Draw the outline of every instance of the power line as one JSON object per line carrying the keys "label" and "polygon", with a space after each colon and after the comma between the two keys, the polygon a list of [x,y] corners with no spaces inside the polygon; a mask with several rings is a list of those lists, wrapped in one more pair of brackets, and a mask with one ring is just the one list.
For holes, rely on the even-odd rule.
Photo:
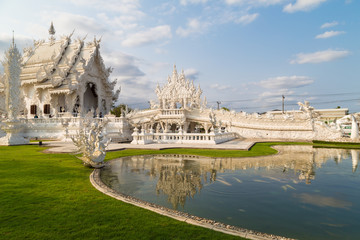
{"label": "power line", "polygon": [[[320,97],[335,96],[352,95],[356,95],[354,94],[360,95],[360,92],[349,92],[347,93],[331,93],[311,95],[297,94],[287,94],[287,97]],[[260,98],[253,98],[249,99],[245,99],[227,100],[222,100],[222,103],[229,103],[240,102],[244,102],[260,100]],[[283,95],[273,95],[275,96],[270,96],[273,97],[280,97]],[[209,101],[209,103],[215,103],[218,101]]]}

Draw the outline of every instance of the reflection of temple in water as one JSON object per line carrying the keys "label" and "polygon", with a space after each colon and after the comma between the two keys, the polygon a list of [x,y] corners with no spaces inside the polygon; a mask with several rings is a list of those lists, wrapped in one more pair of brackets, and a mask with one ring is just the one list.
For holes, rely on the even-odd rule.
{"label": "reflection of temple in water", "polygon": [[359,151],[355,150],[351,150],[352,162],[352,166],[353,172],[357,172],[356,171],[358,165],[359,157]]}
{"label": "reflection of temple in water", "polygon": [[168,196],[168,200],[172,205],[175,210],[180,204],[183,208],[187,197],[193,197],[196,193],[200,191],[202,187],[201,174],[198,168],[190,169],[186,168],[186,161],[183,161],[180,166],[174,165],[163,165],[160,170],[159,174],[159,178],[156,187],[157,194],[163,193]]}
{"label": "reflection of temple in water", "polygon": [[279,154],[271,156],[247,158],[211,158],[198,156],[172,155],[136,156],[122,158],[121,164],[121,168],[126,168],[133,172],[144,172],[152,178],[158,177],[156,188],[158,194],[164,193],[168,198],[168,200],[176,209],[179,205],[184,206],[187,197],[191,197],[200,192],[205,182],[211,183],[216,181],[216,174],[229,170],[264,169],[278,171],[278,177],[283,178],[303,181],[308,185],[315,179],[316,169],[321,168],[327,161],[332,160],[338,164],[343,159],[352,157],[352,169],[355,173],[358,164],[359,156],[359,151],[355,150],[335,149],[328,149],[312,148],[312,146],[282,146],[280,145],[275,147],[281,152]]}

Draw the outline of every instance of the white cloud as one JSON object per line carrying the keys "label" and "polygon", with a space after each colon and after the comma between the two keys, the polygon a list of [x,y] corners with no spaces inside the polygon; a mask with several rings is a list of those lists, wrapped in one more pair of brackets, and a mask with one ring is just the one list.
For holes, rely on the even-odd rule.
{"label": "white cloud", "polygon": [[259,15],[258,13],[253,13],[255,14],[247,14],[242,16],[236,20],[235,19],[235,23],[240,23],[244,25],[246,25],[254,21]]}
{"label": "white cloud", "polygon": [[209,27],[210,23],[206,22],[201,22],[197,19],[189,19],[186,28],[179,27],[176,31],[177,34],[182,37],[186,37],[192,34],[200,34],[204,32]]}
{"label": "white cloud", "polygon": [[315,52],[313,53],[300,53],[296,55],[296,59],[293,60],[289,63],[293,64],[297,64],[314,63],[328,62],[336,59],[341,58],[348,56],[350,52],[346,50],[337,50],[327,49],[329,50]]}
{"label": "white cloud", "polygon": [[117,31],[119,32],[120,31],[119,28],[121,29],[128,30],[136,28],[138,25],[137,21],[139,20],[136,16],[126,15],[122,15],[111,18],[106,14],[104,13],[99,13],[100,14],[97,14],[98,19],[99,19],[105,23],[106,23],[107,26],[112,26],[118,29]]}
{"label": "white cloud", "polygon": [[345,34],[345,32],[343,31],[327,31],[323,33],[316,36],[315,38],[318,39],[323,39],[333,37],[341,34]]}
{"label": "white cloud", "polygon": [[44,12],[44,18],[50,23],[52,20],[55,28],[56,35],[70,34],[75,29],[75,35],[85,36],[86,35],[92,36],[96,35],[99,36],[105,34],[108,30],[105,25],[102,24],[94,18],[86,16],[76,14],[72,14],[67,12],[59,12],[56,11],[52,12]]}
{"label": "white cloud", "polygon": [[317,7],[322,3],[328,1],[326,0],[296,0],[296,2],[294,4],[290,3],[283,8],[284,13],[285,12],[292,13],[299,11],[308,11],[312,10]]}
{"label": "white cloud", "polygon": [[264,92],[259,95],[262,98],[271,98],[278,97],[284,95],[289,95],[294,94],[294,91],[287,89],[278,89],[280,90],[272,91],[268,91]]}
{"label": "white cloud", "polygon": [[102,52],[102,56],[104,60],[106,66],[114,68],[110,76],[111,79],[117,79],[116,89],[121,88],[121,92],[119,98],[118,103],[125,103],[142,102],[146,103],[145,98],[140,96],[145,96],[149,95],[151,83],[150,85],[148,81],[147,82],[145,73],[141,70],[139,66],[141,63],[139,59],[133,56],[128,55],[118,51],[114,52]]}
{"label": "white cloud", "polygon": [[332,21],[334,22],[329,22],[325,23],[320,27],[322,28],[328,28],[336,26],[339,24],[337,21]]}
{"label": "white cloud", "polygon": [[168,25],[163,25],[155,27],[149,29],[132,34],[128,35],[126,39],[122,41],[122,45],[128,47],[132,47],[141,46],[153,43],[167,39],[170,39],[172,36],[171,31],[171,27]]}
{"label": "white cloud", "polygon": [[185,6],[189,4],[199,4],[199,3],[203,4],[207,2],[209,0],[180,0],[180,4]]}
{"label": "white cloud", "polygon": [[155,48],[155,52],[160,55],[164,55],[168,53],[168,50],[161,48],[157,47],[159,48]]}
{"label": "white cloud", "polygon": [[139,10],[141,6],[141,5],[138,0],[105,0],[107,1],[99,0],[67,0],[69,1],[75,5],[80,6],[84,8],[93,8],[93,9],[110,12],[116,12],[127,15],[134,15],[138,17],[142,17],[144,14],[143,12]]}
{"label": "white cloud", "polygon": [[146,15],[145,13],[141,11],[141,5],[138,0],[108,0],[104,1],[100,0],[66,0],[77,6],[79,6],[86,11],[87,10],[94,11],[98,14],[91,14],[88,16],[96,16],[97,20],[92,26],[95,28],[101,23],[105,25],[107,29],[108,28],[116,28],[112,30],[118,32],[122,29],[128,30],[137,27],[139,23]]}
{"label": "white cloud", "polygon": [[304,76],[299,76],[293,75],[295,76],[281,76],[267,79],[267,80],[260,81],[257,85],[258,85],[265,88],[272,89],[282,89],[297,88],[305,86],[313,83],[314,82],[310,77]]}
{"label": "white cloud", "polygon": [[185,69],[184,71],[185,77],[189,79],[194,80],[198,79],[199,73],[199,71],[198,70],[193,68],[188,68],[190,69]]}
{"label": "white cloud", "polygon": [[223,90],[228,90],[232,87],[228,85],[222,85],[215,83],[217,84],[214,84],[210,85],[210,88],[222,91]]}
{"label": "white cloud", "polygon": [[146,75],[140,70],[139,66],[139,59],[133,56],[125,54],[121,52],[104,52],[103,51],[102,56],[106,65],[107,66],[111,66],[114,70],[113,69],[113,74],[115,74],[119,76],[136,77],[142,76]]}
{"label": "white cloud", "polygon": [[[268,104],[279,103],[278,107],[280,108],[281,106],[282,98],[283,94],[286,98],[284,99],[287,101],[292,101],[295,99],[289,95],[293,95],[295,92],[291,90],[287,89],[278,89],[280,90],[271,91],[267,91],[260,94],[259,97],[258,101],[261,102],[262,106],[262,107],[267,108],[271,106],[271,105]],[[271,107],[275,107],[277,106],[273,106]]]}
{"label": "white cloud", "polygon": [[164,3],[159,6],[155,7],[153,11],[161,15],[171,15],[176,11],[176,7],[172,4],[174,3],[166,2]]}
{"label": "white cloud", "polygon": [[266,6],[280,4],[288,0],[225,0],[225,3],[229,5],[242,5],[259,6]]}
{"label": "white cloud", "polygon": [[[295,94],[294,89],[303,87],[312,84],[314,80],[307,76],[297,76],[295,75],[291,76],[282,76],[270,78],[259,82],[254,85],[259,86],[266,89],[271,89],[258,94],[259,98],[257,100],[262,106],[264,108],[275,108],[280,106],[282,99],[282,95],[286,96],[286,102],[297,100],[292,96],[290,96]],[[278,106],[273,104],[275,103],[279,103]]]}

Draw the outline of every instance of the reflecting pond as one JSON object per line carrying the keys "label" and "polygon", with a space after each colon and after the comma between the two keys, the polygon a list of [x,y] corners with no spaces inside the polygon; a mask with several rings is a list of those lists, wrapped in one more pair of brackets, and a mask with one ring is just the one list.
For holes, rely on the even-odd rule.
{"label": "reflecting pond", "polygon": [[276,146],[281,153],[273,156],[246,158],[210,158],[197,156],[173,155],[131,156],[110,161],[108,165],[101,170],[101,177],[104,183],[119,192],[153,203],[202,217],[211,219],[236,226],[273,234],[301,239],[360,239],[360,179],[358,165],[360,151],[356,150],[311,148],[313,146]]}

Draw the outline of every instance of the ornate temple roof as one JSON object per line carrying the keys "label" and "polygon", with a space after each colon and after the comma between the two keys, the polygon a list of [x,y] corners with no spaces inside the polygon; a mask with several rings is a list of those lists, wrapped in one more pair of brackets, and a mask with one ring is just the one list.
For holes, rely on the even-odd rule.
{"label": "ornate temple roof", "polygon": [[21,85],[31,84],[35,84],[35,88],[50,88],[52,93],[58,90],[62,92],[70,92],[74,90],[79,82],[82,75],[93,67],[89,65],[95,64],[98,66],[98,70],[103,82],[106,87],[106,91],[111,92],[116,84],[108,82],[108,77],[111,71],[111,68],[105,68],[99,51],[100,45],[100,40],[95,39],[91,42],[85,43],[84,40],[79,38],[72,40],[72,34],[64,36],[57,40],[54,38],[55,30],[52,23],[49,30],[50,36],[48,41],[42,40],[34,41],[34,46],[24,49],[23,64],[21,75],[20,74]]}
{"label": "ornate temple roof", "polygon": [[0,93],[4,91],[4,84],[3,83],[1,73],[0,75]]}
{"label": "ornate temple roof", "polygon": [[177,101],[184,98],[189,99],[196,97],[200,98],[202,91],[200,87],[200,85],[197,89],[194,85],[193,81],[188,80],[185,76],[184,71],[182,71],[180,75],[178,73],[176,69],[176,66],[174,64],[174,69],[172,74],[173,75],[168,77],[168,83],[161,87],[158,85],[156,89],[156,93],[158,97],[159,101],[161,99],[175,100]]}

